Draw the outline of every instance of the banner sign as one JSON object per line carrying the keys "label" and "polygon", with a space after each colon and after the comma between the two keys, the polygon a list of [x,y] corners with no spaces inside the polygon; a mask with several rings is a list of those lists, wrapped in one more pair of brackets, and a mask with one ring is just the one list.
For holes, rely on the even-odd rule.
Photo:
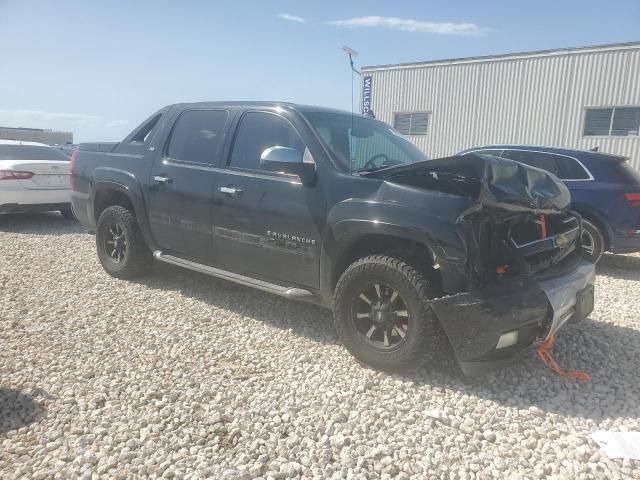
{"label": "banner sign", "polygon": [[362,109],[362,114],[366,116],[371,114],[372,100],[372,94],[373,80],[372,76],[364,76],[363,79]]}

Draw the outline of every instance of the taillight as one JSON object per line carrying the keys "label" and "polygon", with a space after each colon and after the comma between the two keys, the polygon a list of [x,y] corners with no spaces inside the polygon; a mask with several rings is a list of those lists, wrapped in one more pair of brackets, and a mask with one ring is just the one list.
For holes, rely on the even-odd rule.
{"label": "taillight", "polygon": [[75,190],[75,170],[76,162],[78,158],[79,154],[79,150],[75,149],[72,153],[70,163],[70,185],[72,190]]}
{"label": "taillight", "polygon": [[4,170],[0,170],[0,180],[26,180],[31,178],[35,175],[33,172],[23,171]]}
{"label": "taillight", "polygon": [[625,197],[628,203],[631,207],[640,207],[640,193],[627,193],[626,192]]}

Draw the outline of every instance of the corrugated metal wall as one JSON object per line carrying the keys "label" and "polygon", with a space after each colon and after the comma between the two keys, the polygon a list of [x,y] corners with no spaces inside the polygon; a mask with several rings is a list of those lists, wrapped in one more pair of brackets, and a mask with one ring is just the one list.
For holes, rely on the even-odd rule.
{"label": "corrugated metal wall", "polygon": [[545,52],[483,59],[464,60],[429,64],[363,68],[363,74],[373,76],[372,108],[378,118],[392,125],[394,112],[411,111],[431,111],[428,134],[409,137],[431,158],[446,156],[469,147],[494,143],[523,143],[589,149],[598,146],[601,151],[628,156],[635,167],[640,169],[640,137],[583,137],[584,108],[595,106],[640,106],[640,43],[631,45]]}

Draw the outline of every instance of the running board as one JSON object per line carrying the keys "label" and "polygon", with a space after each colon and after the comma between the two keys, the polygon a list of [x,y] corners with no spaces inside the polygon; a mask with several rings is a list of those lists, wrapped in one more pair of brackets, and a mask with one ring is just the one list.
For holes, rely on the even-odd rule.
{"label": "running board", "polygon": [[219,278],[267,292],[292,299],[303,300],[308,300],[314,297],[313,293],[307,290],[295,287],[286,287],[220,269],[181,258],[166,254],[159,250],[153,252],[154,258],[160,261]]}

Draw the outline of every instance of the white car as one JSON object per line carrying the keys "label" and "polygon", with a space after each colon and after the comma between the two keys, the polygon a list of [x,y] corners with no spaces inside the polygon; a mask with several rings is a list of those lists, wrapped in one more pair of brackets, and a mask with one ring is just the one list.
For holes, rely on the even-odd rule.
{"label": "white car", "polygon": [[39,143],[8,140],[0,140],[0,214],[5,213],[43,211],[60,211],[65,218],[74,218],[71,208],[70,199],[70,159],[60,151],[47,145]]}

